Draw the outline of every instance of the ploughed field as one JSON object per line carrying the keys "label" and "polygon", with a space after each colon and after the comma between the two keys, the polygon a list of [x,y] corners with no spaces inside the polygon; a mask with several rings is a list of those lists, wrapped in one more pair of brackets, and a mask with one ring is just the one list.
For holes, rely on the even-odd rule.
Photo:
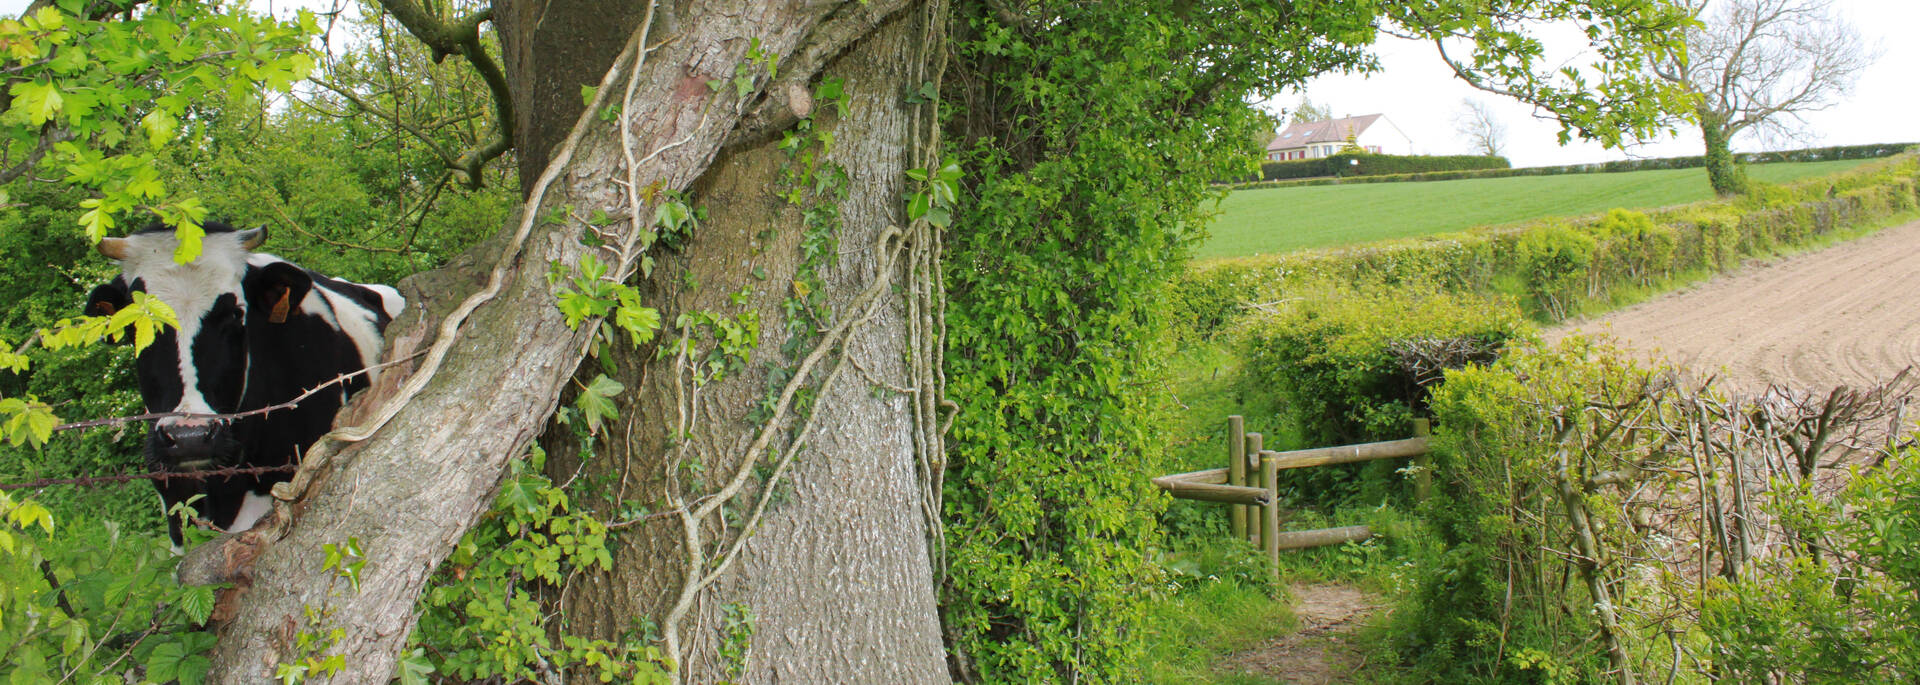
{"label": "ploughed field", "polygon": [[[1570,217],[1604,212],[1611,208],[1642,209],[1691,203],[1713,198],[1703,168],[1419,182],[1374,183],[1235,190],[1221,202],[1206,241],[1196,249],[1196,260],[1254,256],[1399,238],[1422,236],[1557,216]],[[1747,167],[1750,179],[1777,184],[1852,169],[1870,159],[1819,162],[1759,164]]]}
{"label": "ploughed field", "polygon": [[1571,322],[1548,333],[1553,338],[1573,332],[1612,335],[1630,349],[1664,357],[1699,377],[1718,372],[1723,388],[1758,394],[1774,383],[1819,392],[1841,385],[1861,387],[1883,382],[1920,358],[1920,223],[1914,221],[1817,251],[1750,264],[1733,273],[1591,320]]}

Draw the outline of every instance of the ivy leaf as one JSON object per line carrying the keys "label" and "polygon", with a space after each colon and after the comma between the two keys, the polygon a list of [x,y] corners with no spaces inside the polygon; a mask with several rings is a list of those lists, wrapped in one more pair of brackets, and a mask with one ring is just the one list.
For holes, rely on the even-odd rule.
{"label": "ivy leaf", "polygon": [[930,205],[930,196],[924,192],[917,192],[911,196],[907,209],[909,221],[916,220],[927,215]]}
{"label": "ivy leaf", "polygon": [[590,434],[596,434],[602,419],[614,419],[618,417],[618,409],[612,399],[625,389],[622,384],[602,373],[582,389],[575,403],[587,420]]}
{"label": "ivy leaf", "polygon": [[423,648],[415,648],[412,652],[400,661],[398,665],[398,679],[401,685],[428,685],[432,682],[427,676],[435,672],[435,667],[425,654]]}

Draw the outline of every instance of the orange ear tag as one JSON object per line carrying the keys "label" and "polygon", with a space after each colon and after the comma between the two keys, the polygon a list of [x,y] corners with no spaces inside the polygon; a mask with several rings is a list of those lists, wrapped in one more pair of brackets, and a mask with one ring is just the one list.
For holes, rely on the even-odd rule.
{"label": "orange ear tag", "polygon": [[290,292],[288,289],[283,289],[277,302],[271,310],[269,320],[273,323],[285,323],[289,314],[290,304],[289,300]]}

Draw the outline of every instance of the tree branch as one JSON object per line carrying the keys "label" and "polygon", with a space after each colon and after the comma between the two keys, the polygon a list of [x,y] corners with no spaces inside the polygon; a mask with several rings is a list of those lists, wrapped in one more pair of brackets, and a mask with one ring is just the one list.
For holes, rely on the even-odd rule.
{"label": "tree branch", "polygon": [[447,55],[458,53],[474,66],[492,94],[496,123],[493,135],[486,141],[465,152],[447,164],[471,190],[482,186],[484,166],[514,146],[515,115],[510,89],[503,71],[481,43],[479,26],[492,20],[491,7],[446,24],[410,0],[379,0],[381,5],[414,36],[429,48],[436,63],[442,62]]}

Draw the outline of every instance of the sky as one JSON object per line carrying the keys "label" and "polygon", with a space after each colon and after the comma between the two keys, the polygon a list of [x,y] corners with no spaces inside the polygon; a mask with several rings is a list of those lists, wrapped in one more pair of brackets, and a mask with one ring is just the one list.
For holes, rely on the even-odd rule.
{"label": "sky", "polygon": [[[1335,116],[1382,114],[1412,139],[1416,154],[1461,154],[1467,152],[1466,139],[1453,131],[1453,122],[1467,97],[1485,102],[1506,127],[1505,153],[1515,167],[1571,164],[1631,158],[1702,154],[1700,135],[1682,126],[1678,136],[1625,150],[1611,150],[1576,140],[1563,148],[1557,143],[1558,124],[1537,119],[1531,107],[1501,96],[1482,92],[1461,83],[1441,61],[1431,45],[1382,36],[1376,50],[1383,69],[1369,76],[1331,75],[1310,80],[1302,90],[1283,93],[1262,103],[1263,108],[1279,116],[1296,107],[1303,95],[1319,106],[1330,107]],[[1830,110],[1807,114],[1802,140],[1775,146],[1783,148],[1920,141],[1920,23],[1920,0],[1834,0],[1835,11],[1851,22],[1867,44],[1879,43],[1881,57]],[[1739,137],[1732,144],[1736,151],[1761,151],[1760,141]]]}

